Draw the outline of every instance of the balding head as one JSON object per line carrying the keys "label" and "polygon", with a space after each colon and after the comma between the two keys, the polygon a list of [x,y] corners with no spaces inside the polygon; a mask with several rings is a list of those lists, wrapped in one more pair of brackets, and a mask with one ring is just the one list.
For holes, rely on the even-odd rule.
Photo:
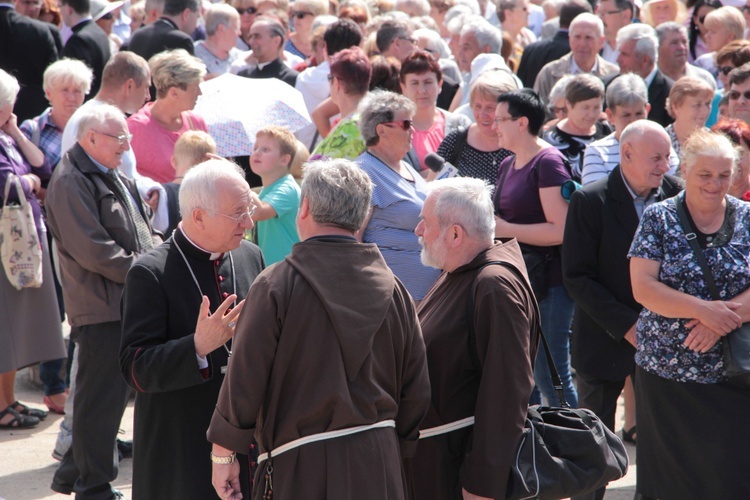
{"label": "balding head", "polygon": [[645,196],[653,190],[660,188],[664,175],[669,171],[669,161],[671,150],[671,141],[663,127],[656,123],[648,120],[639,120],[632,123],[625,128],[620,137],[620,149],[621,153],[620,166],[630,189],[640,196]]}

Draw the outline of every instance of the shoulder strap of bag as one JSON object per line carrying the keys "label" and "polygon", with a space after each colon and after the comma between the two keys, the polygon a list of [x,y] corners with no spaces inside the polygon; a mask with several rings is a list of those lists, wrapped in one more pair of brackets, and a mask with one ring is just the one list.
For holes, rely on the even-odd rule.
{"label": "shoulder strap of bag", "polygon": [[682,228],[698,263],[701,268],[705,281],[714,300],[720,300],[720,294],[717,287],[712,273],[709,267],[703,251],[698,243],[697,236],[693,227],[689,220],[684,207],[684,199],[685,193],[683,192],[672,198]]}
{"label": "shoulder strap of bag", "polygon": [[[467,298],[467,317],[468,331],[469,353],[473,364],[477,370],[481,371],[481,366],[477,350],[476,341],[476,333],[474,327],[474,297],[476,286],[471,286]],[[565,399],[563,385],[551,354],[550,349],[542,328],[540,323],[539,326],[540,339],[544,350],[554,388],[557,394],[561,407],[566,408],[570,407]],[[521,281],[531,297],[534,297],[533,291],[521,272],[516,266],[508,262],[502,261],[489,261],[482,265],[477,271],[477,277],[483,268],[489,265],[501,265],[511,270]],[[533,305],[538,319],[539,317],[539,306],[534,298]]]}
{"label": "shoulder strap of bag", "polygon": [[468,127],[460,127],[457,134],[456,139],[456,143],[454,147],[452,157],[447,161],[455,166],[467,142],[468,136]]}
{"label": "shoulder strap of bag", "polygon": [[19,200],[19,204],[23,207],[28,203],[24,194],[21,182],[20,177],[12,173],[8,177],[5,186],[4,191],[3,204],[3,208],[8,205],[8,200],[10,192],[11,185],[15,186],[17,196]]}

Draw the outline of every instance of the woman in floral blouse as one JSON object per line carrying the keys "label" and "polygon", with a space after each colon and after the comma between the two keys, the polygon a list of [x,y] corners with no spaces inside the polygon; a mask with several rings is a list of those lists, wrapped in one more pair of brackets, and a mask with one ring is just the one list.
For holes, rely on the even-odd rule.
{"label": "woman in floral blouse", "polygon": [[[629,254],[634,297],[644,306],[637,325],[636,384],[638,435],[637,460],[638,466],[637,493],[646,498],[677,499],[726,498],[750,498],[750,457],[745,447],[750,441],[750,426],[745,422],[750,411],[750,392],[729,385],[726,381],[722,356],[722,344],[725,336],[750,318],[750,205],[727,195],[738,160],[737,150],[725,136],[699,129],[683,145],[682,166],[687,188],[678,197],[650,206],[644,213]],[[681,199],[701,249],[705,256],[723,300],[712,300],[702,272],[678,219],[675,202]]]}

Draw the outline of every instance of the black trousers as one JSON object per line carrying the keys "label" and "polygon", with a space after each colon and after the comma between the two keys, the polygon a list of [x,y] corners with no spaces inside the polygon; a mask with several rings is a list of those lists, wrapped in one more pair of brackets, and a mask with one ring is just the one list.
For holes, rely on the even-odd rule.
{"label": "black trousers", "polygon": [[70,336],[77,344],[79,351],[79,366],[76,380],[75,407],[73,415],[73,435],[72,446],[65,455],[53,478],[52,489],[61,493],[75,493],[78,500],[110,500],[114,495],[110,482],[117,478],[119,467],[116,438],[129,395],[129,388],[121,374],[119,366],[119,351],[121,336],[121,323],[119,321],[74,327]]}
{"label": "black trousers", "polygon": [[[579,407],[589,409],[593,411],[607,428],[614,432],[617,403],[619,397],[625,385],[626,379],[614,381],[609,381],[594,377],[590,377],[578,371],[576,381],[579,400]],[[590,493],[573,497],[572,500],[602,500],[604,496],[606,488],[602,488]]]}

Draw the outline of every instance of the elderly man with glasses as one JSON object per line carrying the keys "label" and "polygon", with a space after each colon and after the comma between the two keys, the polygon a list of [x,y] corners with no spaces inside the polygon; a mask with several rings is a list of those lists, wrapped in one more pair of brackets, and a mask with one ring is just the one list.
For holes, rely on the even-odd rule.
{"label": "elderly man with glasses", "polygon": [[49,183],[46,200],[49,226],[57,246],[61,280],[68,319],[72,326],[71,339],[77,343],[78,359],[72,446],[65,454],[53,480],[52,489],[63,494],[76,493],[77,498],[121,498],[122,494],[109,484],[118,476],[115,441],[130,391],[117,368],[121,333],[120,299],[127,272],[139,256],[161,243],[160,237],[153,232],[147,210],[138,194],[134,182],[120,174],[119,167],[131,137],[122,111],[111,105],[102,105],[85,109],[78,121],[77,144],[64,154]]}
{"label": "elderly man with glasses", "polygon": [[[261,249],[243,238],[246,231],[254,227],[250,188],[240,168],[225,160],[213,159],[192,168],[185,176],[180,188],[180,209],[183,219],[171,237],[161,246],[139,259],[127,275],[122,303],[123,321],[120,366],[127,383],[137,391],[134,429],[133,498],[215,498],[211,482],[210,444],[205,437],[224,377],[233,343],[235,324],[251,284],[264,267]],[[249,498],[250,466],[247,461],[248,448],[242,458],[240,481],[245,498]],[[168,463],[181,474],[164,474],[161,464]]]}

